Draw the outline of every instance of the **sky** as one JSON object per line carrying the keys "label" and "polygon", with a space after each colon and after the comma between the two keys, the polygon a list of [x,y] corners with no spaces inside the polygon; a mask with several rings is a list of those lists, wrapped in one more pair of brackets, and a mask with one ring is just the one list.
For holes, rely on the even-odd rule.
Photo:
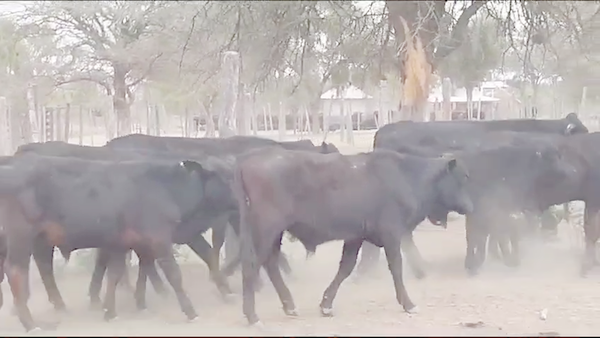
{"label": "sky", "polygon": [[27,1],[1,1],[0,4],[0,15],[9,15],[12,13],[23,9],[23,4]]}

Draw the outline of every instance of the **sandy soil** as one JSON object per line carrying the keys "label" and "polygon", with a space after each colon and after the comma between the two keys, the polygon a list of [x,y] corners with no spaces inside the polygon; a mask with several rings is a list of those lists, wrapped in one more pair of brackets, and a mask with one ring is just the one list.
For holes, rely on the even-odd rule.
{"label": "sandy soil", "polygon": [[[341,243],[335,242],[319,247],[315,256],[306,261],[304,249],[298,243],[284,243],[284,249],[290,256],[295,273],[287,279],[299,311],[299,317],[291,318],[284,315],[274,290],[269,283],[257,296],[257,309],[265,326],[263,330],[247,327],[241,311],[241,297],[228,304],[223,302],[209,281],[206,267],[200,264],[182,265],[187,289],[201,318],[196,322],[187,324],[171,292],[164,301],[149,288],[149,311],[141,314],[135,310],[132,295],[125,290],[119,291],[119,320],[108,323],[103,321],[102,314],[89,309],[86,295],[90,274],[66,271],[58,275],[58,283],[69,308],[68,314],[57,314],[48,303],[36,269],[32,270],[32,297],[30,305],[36,319],[58,323],[58,329],[43,333],[57,335],[347,335],[535,335],[541,332],[557,332],[563,335],[592,335],[600,331],[600,270],[583,279],[578,276],[579,254],[568,238],[569,225],[563,225],[559,241],[550,243],[527,240],[522,267],[512,269],[490,259],[479,277],[468,278],[463,270],[464,236],[463,219],[452,223],[446,231],[424,223],[416,232],[415,239],[427,261],[428,276],[423,280],[416,280],[405,266],[408,291],[421,310],[415,315],[407,315],[396,302],[390,275],[383,259],[372,276],[358,280],[352,276],[342,285],[334,306],[335,318],[321,318],[317,308],[322,293],[335,274],[341,250]],[[10,306],[5,306],[0,312],[0,335],[20,335],[24,333],[16,317],[10,314]],[[240,294],[240,279],[238,274],[231,278],[232,287]],[[5,282],[2,288],[6,296],[6,304],[12,303],[8,287]],[[463,325],[480,321],[484,323],[475,329]],[[547,319],[543,321],[538,313],[547,308]]]}
{"label": "sandy soil", "polygon": [[[286,317],[270,282],[257,296],[257,311],[266,327],[262,330],[248,327],[242,313],[240,296],[231,303],[224,303],[208,278],[207,268],[198,262],[182,265],[185,285],[201,318],[193,323],[186,322],[172,293],[165,299],[158,297],[150,286],[148,294],[149,311],[142,313],[136,312],[131,292],[122,289],[118,295],[119,320],[108,323],[103,321],[101,312],[89,310],[86,293],[91,274],[67,269],[56,276],[69,310],[66,314],[57,314],[48,302],[36,268],[32,269],[32,296],[29,304],[36,319],[58,323],[57,330],[40,333],[55,335],[113,335],[117,336],[154,335],[331,335],[390,335],[534,335],[556,332],[562,335],[596,335],[600,329],[600,268],[584,279],[579,277],[578,270],[581,252],[573,247],[571,227],[563,223],[560,229],[559,240],[551,244],[529,239],[523,246],[523,262],[519,268],[513,269],[489,259],[480,275],[474,278],[467,277],[463,267],[465,247],[464,220],[460,218],[444,230],[425,223],[416,230],[415,239],[427,263],[428,276],[423,280],[416,280],[405,265],[407,288],[414,302],[420,306],[420,313],[407,315],[396,302],[391,278],[383,258],[378,267],[368,279],[349,278],[341,287],[334,305],[335,318],[323,318],[319,315],[318,306],[323,292],[337,270],[341,249],[341,242],[329,243],[318,248],[316,255],[307,260],[304,249],[297,243],[284,243],[283,250],[289,254],[294,271],[293,276],[286,278],[299,310],[299,318]],[[25,334],[20,324],[10,312],[12,301],[7,283],[2,284],[6,306],[0,310],[0,335],[13,336]],[[240,294],[240,277],[238,273],[230,279],[233,289]],[[539,313],[547,309],[547,320],[542,320]],[[464,324],[481,322],[475,329]],[[369,150],[366,144],[361,150]]]}

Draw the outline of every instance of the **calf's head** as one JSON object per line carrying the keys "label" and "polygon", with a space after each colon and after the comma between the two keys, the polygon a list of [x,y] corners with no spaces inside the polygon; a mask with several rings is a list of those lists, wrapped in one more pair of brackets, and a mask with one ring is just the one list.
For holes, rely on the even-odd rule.
{"label": "calf's head", "polygon": [[467,168],[459,161],[455,159],[445,160],[444,166],[439,171],[432,182],[434,189],[433,204],[428,214],[428,218],[433,224],[440,225],[445,227],[447,223],[447,214],[451,211],[455,211],[463,215],[473,212],[473,203],[467,191],[466,186],[469,174]]}

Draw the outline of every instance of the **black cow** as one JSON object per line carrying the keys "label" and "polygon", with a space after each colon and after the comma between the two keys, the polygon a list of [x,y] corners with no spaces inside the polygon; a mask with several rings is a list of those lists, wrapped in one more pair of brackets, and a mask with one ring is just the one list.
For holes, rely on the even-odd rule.
{"label": "black cow", "polygon": [[571,181],[567,185],[562,185],[551,194],[547,193],[547,198],[551,199],[554,204],[578,200],[585,202],[584,218],[585,250],[583,261],[581,267],[581,273],[584,277],[593,266],[598,264],[598,260],[596,256],[596,243],[600,237],[600,149],[598,146],[600,143],[600,132],[596,132],[584,135],[577,135],[565,139],[561,144],[561,153],[574,167],[573,173],[570,177]]}
{"label": "black cow", "polygon": [[[375,135],[374,142],[374,148],[380,148],[429,157],[438,156],[444,153],[453,153],[459,151],[485,149],[505,144],[512,144],[515,140],[498,134],[497,131],[507,131],[542,134],[561,135],[572,135],[588,133],[587,129],[574,113],[570,113],[563,119],[553,120],[519,119],[488,121],[445,121],[421,122],[403,121],[386,125],[379,129]],[[362,274],[368,271],[376,262],[379,256],[379,249],[368,244],[363,247],[361,261],[357,270]],[[542,229],[554,231],[553,226],[542,222]],[[494,255],[498,256],[496,244],[491,244],[490,249]],[[495,243],[494,236],[489,239]],[[423,273],[419,273],[417,277],[422,277]]]}
{"label": "black cow", "polygon": [[[549,182],[554,178],[553,187],[571,175],[568,169],[572,169],[560,153],[559,146],[566,138],[550,134],[510,132],[491,132],[471,138],[470,146],[464,146],[464,151],[454,151],[453,155],[464,160],[472,176],[480,178],[470,180],[468,188],[475,205],[475,212],[467,217],[468,251],[465,265],[470,273],[476,273],[483,262],[485,255],[481,250],[485,249],[485,242],[491,229],[490,244],[500,248],[505,255],[505,262],[509,265],[518,265],[518,229],[510,224],[515,222],[508,216],[516,212],[539,213],[540,209],[526,207],[529,202],[538,200],[543,197],[526,195],[530,191],[536,190],[538,182]],[[403,146],[402,152],[430,157],[442,156],[443,149],[425,148],[413,150],[411,146]],[[363,249],[363,257],[377,257],[378,249],[367,251]],[[422,260],[412,243],[416,257],[412,264],[416,264]],[[416,269],[417,278],[425,275],[422,269]],[[508,245],[509,241],[513,247],[513,253],[509,254]],[[479,260],[473,259],[476,249]],[[412,242],[412,237],[407,237],[406,242]],[[546,164],[541,159],[553,161]],[[475,236],[479,244],[475,245]],[[507,238],[508,233],[513,235]]]}
{"label": "black cow", "polygon": [[[474,202],[474,211],[466,216],[467,252],[464,265],[471,274],[477,273],[485,258],[486,243],[488,234],[493,234],[498,242],[508,265],[517,265],[519,260],[518,235],[518,227],[511,223],[510,214],[526,211],[538,213],[556,203],[550,197],[570,185],[575,168],[561,155],[559,148],[550,143],[541,142],[537,144],[504,147],[476,152],[464,153],[457,156],[468,168],[471,175],[466,189]],[[512,245],[512,254],[507,245],[510,241]]]}
{"label": "black cow", "polygon": [[[238,136],[226,139],[192,139],[172,137],[157,137],[137,134],[127,136],[113,140],[112,147],[84,147],[60,142],[34,143],[22,146],[18,149],[17,154],[32,152],[44,155],[75,157],[88,159],[119,160],[138,158],[154,158],[205,159],[208,154],[219,154],[223,157],[233,153],[239,153],[251,147],[277,145],[289,149],[300,149],[325,152],[338,150],[333,146],[323,143],[320,147],[316,147],[310,140],[278,143],[271,140],[252,137],[244,137]],[[181,224],[176,231],[178,244],[186,244],[202,258],[207,264],[211,273],[211,277],[223,295],[229,295],[231,291],[223,276],[219,272],[218,252],[222,246],[225,235],[225,223],[221,224],[215,220],[222,219],[225,215],[233,225],[237,226],[237,205],[231,205],[227,202],[233,199],[227,186],[220,191],[213,192],[221,198],[221,205],[213,207],[208,216],[205,212],[197,214],[195,218]],[[102,248],[98,254],[90,288],[90,296],[93,307],[99,304],[99,295],[103,276],[106,269],[108,256],[102,253]],[[140,268],[136,290],[136,301],[140,309],[145,308],[145,284],[146,276]],[[157,290],[161,291],[161,281],[153,266],[149,266],[146,270]],[[212,226],[213,232],[213,240],[214,252],[201,235]],[[289,264],[282,254],[281,265],[289,271]],[[218,170],[227,174],[229,168],[220,167]],[[164,151],[169,150],[168,156]],[[184,145],[193,145],[188,148]],[[227,272],[231,274],[232,268]],[[233,212],[231,216],[226,215]]]}
{"label": "black cow", "polygon": [[314,251],[319,244],[338,239],[345,240],[339,271],[325,292],[320,307],[323,315],[331,315],[332,303],[341,283],[353,270],[361,244],[365,241],[384,247],[394,281],[398,301],[408,313],[416,310],[403,285],[400,239],[404,234],[409,233],[426,217],[438,221],[451,209],[463,214],[472,212],[472,203],[463,188],[469,174],[457,160],[428,159],[382,150],[350,156],[335,154],[327,155],[265,148],[250,152],[238,159],[238,170],[234,181],[236,196],[240,205],[241,224],[243,291],[243,311],[251,325],[259,321],[255,310],[254,285],[259,269],[263,265],[282,302],[284,311],[287,315],[297,315],[292,297],[281,276],[277,263],[283,232],[287,230],[293,235],[310,251]]}
{"label": "black cow", "polygon": [[[323,153],[340,153],[334,145],[323,141],[320,146],[316,146],[309,140],[282,142],[251,136],[235,136],[227,138],[194,138],[172,137],[160,137],[141,134],[132,134],[110,140],[105,147],[113,149],[131,149],[151,151],[159,150],[183,153],[193,159],[201,156],[210,155],[220,157],[238,156],[248,151],[263,147],[276,147],[288,150],[299,150]],[[218,253],[225,239],[225,227],[213,228],[213,241],[214,249]],[[224,271],[225,275],[231,275],[239,262],[234,259]],[[237,232],[238,218],[237,213],[228,219]],[[289,264],[282,253],[281,265],[289,270]]]}
{"label": "black cow", "polygon": [[[201,235],[213,226],[225,226],[215,221],[222,212],[226,214],[228,210],[237,210],[237,205],[233,203],[233,198],[229,191],[229,186],[212,186],[210,191],[215,202],[212,206],[199,210],[190,219],[182,221],[175,231],[174,238],[177,243],[186,244],[208,265],[211,276],[223,296],[231,295],[231,290],[226,281],[219,271],[218,256],[215,257],[211,247]],[[15,155],[34,153],[40,155],[83,158],[93,160],[121,161],[135,159],[154,159],[180,161],[190,157],[158,151],[150,151],[142,149],[111,149],[104,147],[92,147],[80,146],[56,141],[54,142],[28,144],[20,147]],[[93,307],[98,307],[100,303],[99,296],[103,278],[106,271],[110,254],[104,249],[100,248],[97,254],[95,267],[89,289],[90,300]],[[148,265],[144,270],[140,269],[136,286],[135,297],[138,308],[142,309],[146,308],[145,301],[146,276],[150,277],[151,282],[159,293],[164,293],[164,287],[162,281],[153,265]],[[226,179],[228,169],[222,166],[217,166],[215,161],[210,161],[211,168],[222,173]],[[63,303],[55,307],[61,309],[65,307]],[[219,231],[213,229],[213,233],[219,233]],[[47,277],[53,279],[52,275]]]}
{"label": "black cow", "polygon": [[394,150],[395,146],[410,145],[428,146],[439,144],[446,144],[451,150],[454,145],[447,140],[463,137],[469,137],[475,134],[487,133],[497,131],[529,132],[568,135],[588,133],[588,129],[579,119],[575,113],[570,113],[565,118],[552,120],[530,119],[517,119],[482,121],[444,121],[422,122],[401,121],[383,126],[375,134],[374,147]]}
{"label": "black cow", "polygon": [[113,139],[106,144],[107,148],[120,149],[128,148],[160,150],[167,151],[186,151],[188,150],[214,156],[221,156],[225,154],[231,154],[236,155],[259,147],[272,146],[277,146],[291,150],[300,150],[315,151],[323,153],[328,153],[339,152],[337,148],[333,144],[324,142],[319,146],[315,146],[310,140],[304,140],[284,142],[279,142],[269,139],[251,136],[234,136],[226,138],[195,138],[173,137],[160,137],[142,134],[131,134],[126,136]]}
{"label": "black cow", "polygon": [[5,229],[8,240],[7,273],[19,318],[27,331],[36,327],[28,308],[26,290],[29,258],[32,252],[51,251],[55,245],[65,253],[81,248],[100,247],[110,249],[109,280],[105,302],[105,318],[109,320],[115,317],[115,288],[124,268],[124,255],[128,249],[134,249],[140,258],[140,268],[143,269],[157,258],[167,278],[174,289],[184,313],[191,319],[198,317],[185,293],[181,281],[181,273],[172,255],[171,248],[173,230],[182,220],[191,216],[203,204],[209,206],[211,197],[208,191],[211,184],[223,184],[220,177],[197,162],[187,161],[175,164],[170,162],[144,161],[113,163],[31,155],[17,157],[8,165],[0,166],[0,192],[8,209]]}

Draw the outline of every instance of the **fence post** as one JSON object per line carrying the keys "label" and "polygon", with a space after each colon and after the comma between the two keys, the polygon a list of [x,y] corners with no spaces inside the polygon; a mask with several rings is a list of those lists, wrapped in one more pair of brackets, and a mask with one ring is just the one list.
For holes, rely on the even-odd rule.
{"label": "fence post", "polygon": [[44,107],[44,124],[45,134],[44,141],[50,141],[54,140],[54,109],[49,107]]}

